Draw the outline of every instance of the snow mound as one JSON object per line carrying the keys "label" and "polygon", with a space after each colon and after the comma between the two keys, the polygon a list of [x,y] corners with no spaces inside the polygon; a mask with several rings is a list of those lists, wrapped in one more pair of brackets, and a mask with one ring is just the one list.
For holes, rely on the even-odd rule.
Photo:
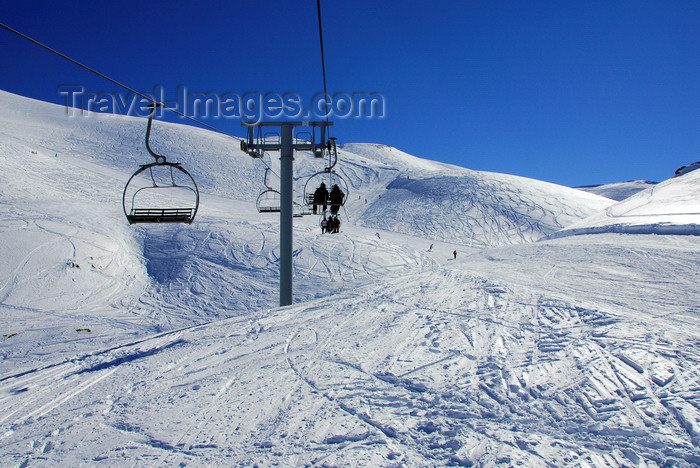
{"label": "snow mound", "polygon": [[[553,184],[511,175],[471,170],[451,165],[424,160],[406,154],[392,147],[373,144],[348,144],[343,146],[343,164],[373,164],[378,174],[367,179],[378,182],[369,185],[369,197],[364,199],[366,207],[362,205],[363,199],[351,200],[353,209],[362,213],[356,221],[360,225],[440,241],[478,247],[534,242],[570,224],[602,210],[612,204],[609,199]],[[340,168],[340,173],[348,169]]]}
{"label": "snow mound", "polygon": [[376,164],[385,166],[403,171],[441,171],[448,170],[455,167],[455,166],[416,157],[391,146],[382,144],[364,143],[346,143],[341,145],[342,150],[361,156],[366,162],[370,161]]}

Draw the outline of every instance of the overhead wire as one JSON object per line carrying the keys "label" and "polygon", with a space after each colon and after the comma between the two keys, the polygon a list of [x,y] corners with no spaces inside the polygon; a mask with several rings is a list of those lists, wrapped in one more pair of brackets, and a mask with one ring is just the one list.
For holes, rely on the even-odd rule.
{"label": "overhead wire", "polygon": [[328,98],[326,82],[325,60],[324,53],[324,47],[322,27],[322,20],[320,0],[317,0],[317,9],[319,30],[320,44],[321,59],[323,82],[324,96],[324,100],[326,104],[326,122],[328,123]]}
{"label": "overhead wire", "polygon": [[[317,11],[319,31],[320,47],[321,59],[322,73],[324,96],[324,100],[326,104],[326,122],[329,122],[327,83],[326,77],[325,62],[324,43],[323,39],[321,7],[320,0],[316,0],[317,7]],[[329,160],[330,170],[337,162],[337,153],[335,162],[330,166],[330,152],[329,154]],[[344,202],[342,207],[346,215],[349,218]],[[330,125],[327,130],[330,137]]]}
{"label": "overhead wire", "polygon": [[[76,65],[130,92],[151,102],[155,105],[158,105],[186,119],[196,123],[204,127],[217,133],[237,139],[241,139],[240,138],[178,111],[177,109],[158,102],[154,98],[139,92],[132,88],[66,55],[50,47],[7,25],[0,23],[0,26],[13,33]],[[270,170],[273,174],[277,175],[267,163],[260,158],[254,158],[260,160],[264,166]]]}

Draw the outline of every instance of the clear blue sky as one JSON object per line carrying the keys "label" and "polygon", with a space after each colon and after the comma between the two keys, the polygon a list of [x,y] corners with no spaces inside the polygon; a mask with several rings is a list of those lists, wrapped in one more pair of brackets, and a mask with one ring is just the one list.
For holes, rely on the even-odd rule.
{"label": "clear blue sky", "polygon": [[[334,135],[342,142],[371,142],[389,144],[414,155],[475,169],[511,173],[571,186],[636,179],[665,180],[679,166],[700,160],[700,1],[630,1],[492,1],[382,2],[363,0],[348,2],[322,0],[328,93],[376,92],[385,98],[386,114],[382,119],[335,119]],[[308,100],[323,89],[315,1],[186,1],[26,1],[0,4],[0,21],[142,92],[150,93],[157,84],[173,99],[179,84],[195,91],[217,93],[295,93]],[[89,91],[127,94],[121,89],[0,28],[3,65],[0,69],[0,89],[56,103],[66,102],[57,90],[58,85],[82,85]],[[207,123],[238,136],[244,136],[238,119],[209,119]]]}

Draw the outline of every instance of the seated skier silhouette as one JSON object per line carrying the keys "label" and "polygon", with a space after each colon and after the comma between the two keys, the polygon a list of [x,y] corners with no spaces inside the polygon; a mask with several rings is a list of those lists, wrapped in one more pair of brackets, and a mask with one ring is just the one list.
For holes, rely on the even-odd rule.
{"label": "seated skier silhouette", "polygon": [[340,207],[343,203],[344,198],[345,194],[336,183],[330,192],[330,196],[331,214],[336,215],[338,212]]}
{"label": "seated skier silhouette", "polygon": [[317,214],[318,206],[322,206],[322,209],[325,214],[326,211],[329,194],[323,181],[314,193],[313,198],[313,214]]}

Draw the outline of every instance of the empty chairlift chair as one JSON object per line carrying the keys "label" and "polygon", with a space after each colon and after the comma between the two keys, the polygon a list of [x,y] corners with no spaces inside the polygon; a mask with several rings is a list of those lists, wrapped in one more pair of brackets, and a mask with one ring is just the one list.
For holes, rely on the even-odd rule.
{"label": "empty chairlift chair", "polygon": [[273,189],[268,182],[268,173],[270,172],[270,168],[266,168],[264,179],[264,184],[266,188],[258,197],[256,201],[256,206],[259,213],[278,213],[281,209],[281,196],[279,191]]}
{"label": "empty chairlift chair", "polygon": [[154,158],[155,162],[142,165],[131,177],[124,188],[123,197],[123,207],[126,218],[130,224],[147,223],[192,223],[196,215],[199,205],[199,191],[192,175],[178,163],[168,162],[166,157],[153,152],[150,146],[149,139],[152,121],[156,106],[153,106],[148,122],[146,137],[146,147],[148,151]]}

